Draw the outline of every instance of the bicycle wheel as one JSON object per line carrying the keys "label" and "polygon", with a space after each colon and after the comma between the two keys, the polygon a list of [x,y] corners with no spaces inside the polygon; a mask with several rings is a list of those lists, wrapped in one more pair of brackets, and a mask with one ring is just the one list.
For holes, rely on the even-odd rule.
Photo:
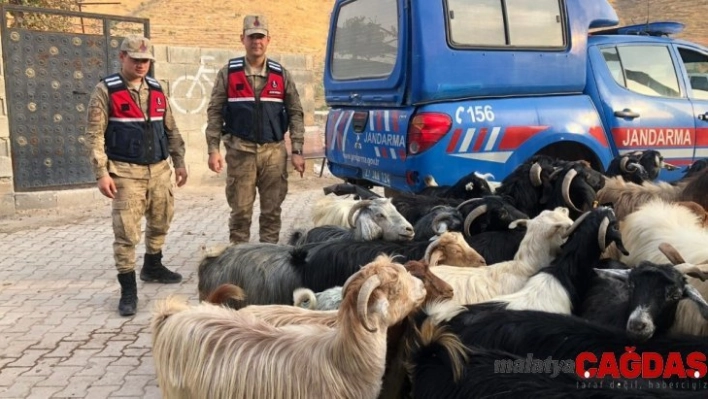
{"label": "bicycle wheel", "polygon": [[181,76],[172,82],[170,93],[170,99],[172,107],[177,111],[184,114],[193,114],[201,112],[207,103],[207,98],[208,94],[202,82],[196,76]]}

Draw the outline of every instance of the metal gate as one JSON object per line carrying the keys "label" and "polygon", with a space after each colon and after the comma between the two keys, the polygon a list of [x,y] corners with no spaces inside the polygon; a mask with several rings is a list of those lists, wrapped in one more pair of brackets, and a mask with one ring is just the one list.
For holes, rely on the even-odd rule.
{"label": "metal gate", "polygon": [[121,70],[118,58],[120,42],[127,34],[136,33],[149,37],[149,20],[144,19],[7,5],[2,4],[2,48],[11,144],[14,186],[16,192],[78,188],[96,184],[89,158],[89,150],[85,143],[86,111],[91,92],[101,78]]}

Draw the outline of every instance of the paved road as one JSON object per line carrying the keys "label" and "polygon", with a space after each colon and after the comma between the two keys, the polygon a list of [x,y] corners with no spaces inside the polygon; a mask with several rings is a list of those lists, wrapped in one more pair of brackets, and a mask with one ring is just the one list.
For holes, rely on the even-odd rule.
{"label": "paved road", "polygon": [[[228,210],[221,187],[206,187],[192,190],[179,189],[176,194],[176,214],[165,246],[163,263],[183,274],[185,280],[179,285],[144,284],[138,280],[139,300],[138,314],[130,318],[120,317],[116,311],[119,293],[111,250],[112,236],[109,205],[103,204],[91,216],[64,220],[54,218],[43,226],[37,226],[36,218],[20,229],[7,229],[0,233],[0,398],[160,398],[151,352],[151,335],[149,330],[150,310],[155,301],[172,294],[182,295],[197,303],[197,267],[200,260],[202,247],[222,244],[228,241],[226,229]],[[321,186],[334,183],[334,179],[311,180],[300,183],[296,176],[283,206],[284,227],[281,240],[292,226],[310,226],[310,210],[316,200],[322,196]],[[253,219],[252,240],[257,240],[257,218]],[[142,244],[137,248],[141,266],[144,248]]]}

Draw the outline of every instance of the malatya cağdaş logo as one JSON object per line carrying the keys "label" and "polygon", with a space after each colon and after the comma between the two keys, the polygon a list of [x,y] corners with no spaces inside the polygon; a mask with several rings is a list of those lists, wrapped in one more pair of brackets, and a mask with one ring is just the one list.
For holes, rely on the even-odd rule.
{"label": "malatya ca\u011fda\u015f logo", "polygon": [[679,378],[684,379],[689,378],[698,379],[706,376],[708,369],[706,362],[706,354],[699,352],[692,352],[684,356],[678,352],[670,352],[665,356],[656,352],[647,352],[639,353],[635,352],[636,347],[625,347],[625,352],[617,358],[617,354],[613,352],[605,352],[599,358],[592,352],[582,352],[575,358],[575,371],[579,377],[587,379],[595,378],[600,379],[607,377],[629,379],[640,378],[644,379],[671,378]]}

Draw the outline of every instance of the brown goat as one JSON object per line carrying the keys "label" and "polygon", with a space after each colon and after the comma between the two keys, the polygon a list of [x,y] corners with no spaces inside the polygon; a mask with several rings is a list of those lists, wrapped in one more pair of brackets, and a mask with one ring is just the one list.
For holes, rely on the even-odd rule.
{"label": "brown goat", "polygon": [[290,325],[275,327],[244,310],[236,310],[204,303],[191,307],[174,299],[158,302],[152,321],[153,353],[160,387],[165,397],[174,398],[308,398],[375,398],[379,393],[385,368],[386,338],[388,327],[399,322],[424,302],[426,292],[422,283],[389,257],[382,255],[348,279],[343,288],[344,297],[333,328],[318,324]]}

